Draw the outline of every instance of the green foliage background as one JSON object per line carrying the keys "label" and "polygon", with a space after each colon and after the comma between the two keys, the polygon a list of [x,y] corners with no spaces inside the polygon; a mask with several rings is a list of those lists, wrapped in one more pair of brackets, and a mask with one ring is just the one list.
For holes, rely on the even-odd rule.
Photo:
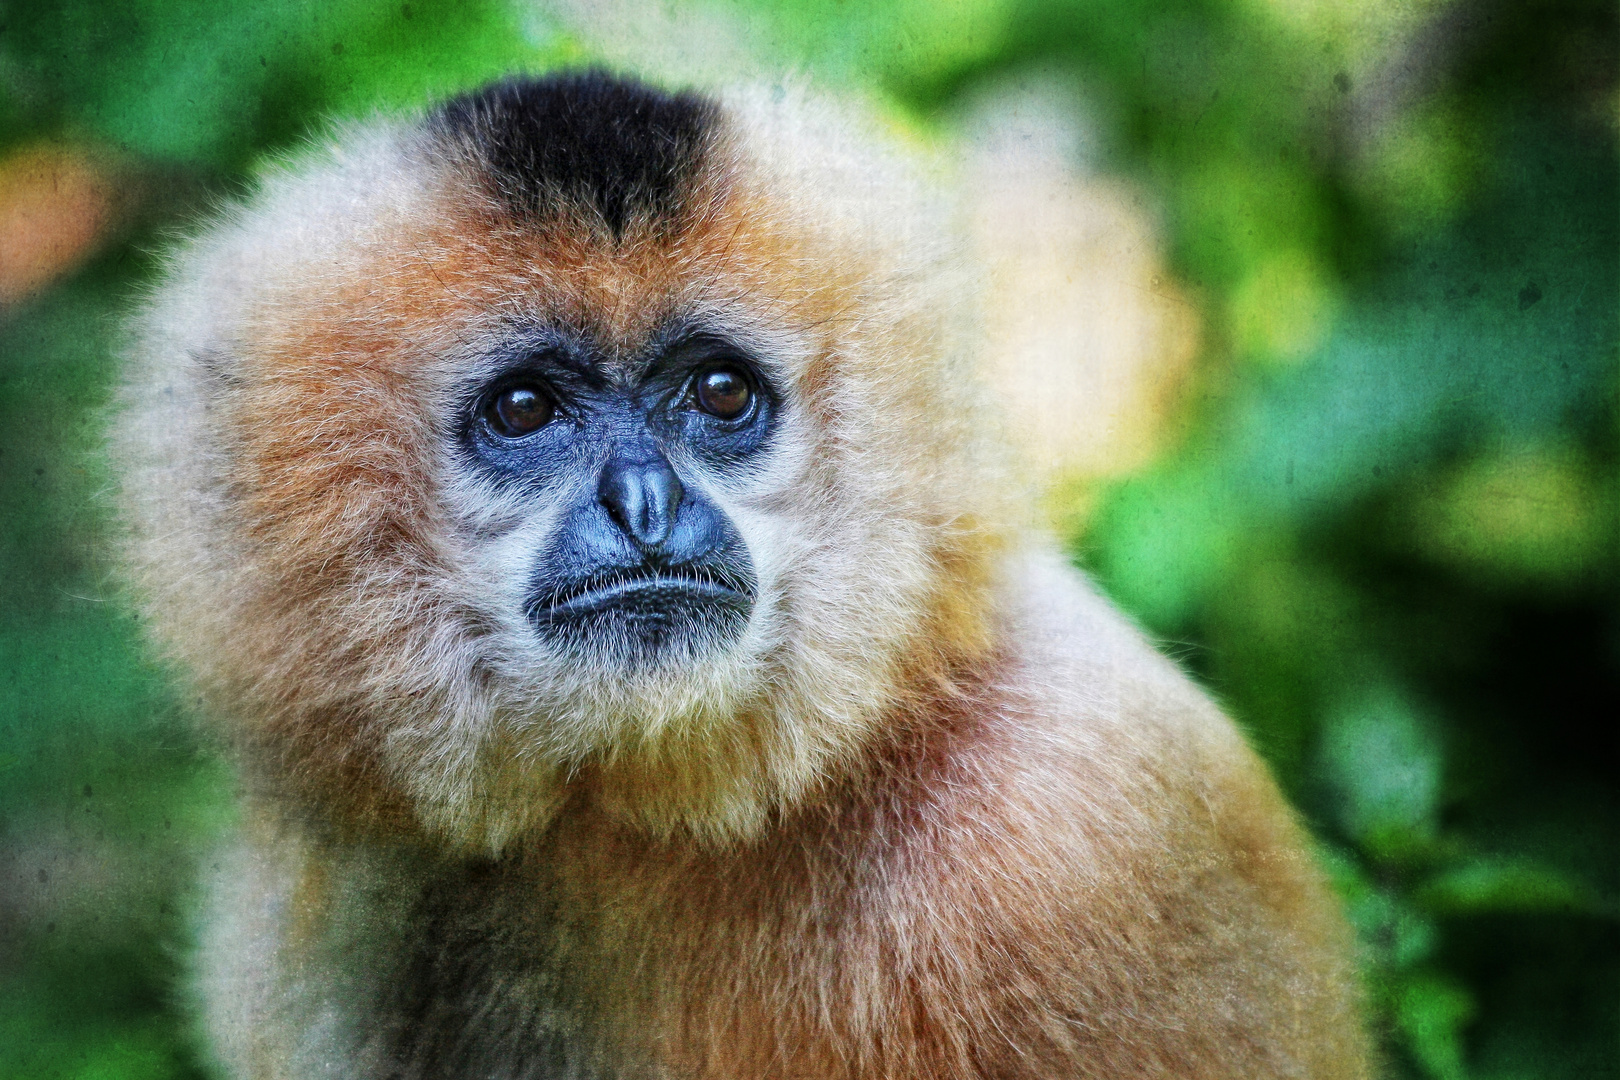
{"label": "green foliage background", "polygon": [[[925,129],[985,82],[1030,71],[1070,79],[1103,118],[1103,165],[1138,182],[1162,208],[1176,271],[1204,309],[1207,336],[1173,447],[1149,468],[1100,492],[1073,553],[1238,716],[1311,823],[1357,925],[1390,1075],[1441,1080],[1620,1076],[1620,859],[1617,854],[1620,694],[1620,234],[1616,7],[1608,0],[1369,2],[962,0],[953,3],[717,0],[701,8],[756,45],[763,62],[874,90]],[[161,674],[144,662],[107,562],[109,508],[98,436],[112,381],[119,319],[151,278],[166,231],[245,185],[256,161],[317,131],[322,117],[409,106],[507,71],[589,62],[603,52],[563,18],[502,1],[70,0],[0,5],[0,154],[45,137],[104,151],[137,209],[88,267],[0,316],[0,1079],[206,1076],[177,988],[192,874],[229,818],[229,772],[197,743]]]}

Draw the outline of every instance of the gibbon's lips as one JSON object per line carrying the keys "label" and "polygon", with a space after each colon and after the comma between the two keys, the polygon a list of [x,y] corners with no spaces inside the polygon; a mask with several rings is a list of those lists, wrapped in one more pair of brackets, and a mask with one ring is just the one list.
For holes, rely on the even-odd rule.
{"label": "gibbon's lips", "polygon": [[580,650],[612,665],[638,669],[724,645],[742,636],[754,606],[755,582],[747,565],[735,567],[691,563],[673,566],[645,563],[535,589],[526,614],[540,636],[571,650]]}
{"label": "gibbon's lips", "polygon": [[749,608],[752,604],[752,588],[750,584],[728,582],[706,568],[691,567],[659,568],[645,566],[592,577],[534,600],[530,611],[538,613],[538,608],[556,614],[586,613],[599,608],[627,605],[653,607],[662,599],[687,604],[704,601]]}

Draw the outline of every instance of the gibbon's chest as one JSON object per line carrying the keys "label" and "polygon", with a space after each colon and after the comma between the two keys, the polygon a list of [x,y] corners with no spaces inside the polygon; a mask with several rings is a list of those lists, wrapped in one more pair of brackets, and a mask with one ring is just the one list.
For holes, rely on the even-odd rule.
{"label": "gibbon's chest", "polygon": [[523,859],[467,866],[437,876],[424,886],[402,940],[416,944],[400,968],[387,1008],[399,1080],[451,1077],[532,1078],[955,1075],[948,1063],[898,1072],[874,1061],[851,1073],[863,1047],[920,1043],[916,1026],[936,1026],[923,1014],[937,1010],[919,999],[918,959],[954,951],[947,938],[971,936],[972,927],[951,925],[971,908],[936,885],[933,914],[902,914],[908,879],[928,871],[916,852],[884,840],[882,829],[850,837],[830,833],[825,825],[742,850],[704,854],[623,835],[566,833]]}

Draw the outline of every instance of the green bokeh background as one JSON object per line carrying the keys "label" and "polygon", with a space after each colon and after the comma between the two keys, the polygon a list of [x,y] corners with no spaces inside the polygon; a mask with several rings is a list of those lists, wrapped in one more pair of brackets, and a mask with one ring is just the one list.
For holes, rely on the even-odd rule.
{"label": "green bokeh background", "polygon": [[[1101,168],[1136,183],[1161,213],[1174,270],[1203,313],[1204,341],[1166,450],[1144,471],[1074,495],[1072,553],[1238,717],[1309,821],[1355,922],[1389,1076],[1439,1079],[1620,1077],[1620,753],[1620,409],[1620,187],[1617,6],[1610,0],[1300,0],[973,0],[876,3],[719,1],[656,8],[730,28],[766,71],[791,69],[874,93],[925,133],[983,86],[1033,72],[1070,81],[1096,117]],[[70,0],[0,4],[0,156],[47,138],[98,152],[120,180],[122,224],[88,264],[0,315],[0,1078],[205,1077],[178,983],[195,865],[230,819],[230,773],[197,740],[162,674],[144,660],[109,563],[108,472],[96,449],[112,382],[119,321],[152,277],[165,236],[219,199],[246,190],[255,164],[318,131],[323,118],[412,106],[498,74],[628,55],[559,14],[501,0],[244,4],[227,0]]]}

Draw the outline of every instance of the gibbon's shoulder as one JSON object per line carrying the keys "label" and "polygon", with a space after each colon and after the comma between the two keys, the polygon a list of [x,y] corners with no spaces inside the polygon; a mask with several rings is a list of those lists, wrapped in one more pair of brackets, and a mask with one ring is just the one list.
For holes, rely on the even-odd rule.
{"label": "gibbon's shoulder", "polygon": [[1231,870],[1249,876],[1256,869],[1239,863],[1254,856],[1268,861],[1287,854],[1294,890],[1317,891],[1319,876],[1303,852],[1304,833],[1276,789],[1265,766],[1229,718],[1101,594],[1095,585],[1051,548],[1037,543],[1013,551],[1003,567],[1003,608],[1010,666],[1005,678],[1007,709],[1023,746],[1012,758],[1012,788],[1029,787],[1030,810],[1084,846],[1109,836],[1116,857],[1131,857],[1129,851],[1202,851],[1218,860],[1234,859]]}
{"label": "gibbon's shoulder", "polygon": [[1017,682],[1036,691],[1043,712],[1075,721],[1071,726],[1096,732],[1115,732],[1147,742],[1157,739],[1220,743],[1236,738],[1232,725],[1171,660],[1164,656],[1092,582],[1042,538],[1011,547],[1003,562],[1001,598],[1006,630],[1018,660]]}

